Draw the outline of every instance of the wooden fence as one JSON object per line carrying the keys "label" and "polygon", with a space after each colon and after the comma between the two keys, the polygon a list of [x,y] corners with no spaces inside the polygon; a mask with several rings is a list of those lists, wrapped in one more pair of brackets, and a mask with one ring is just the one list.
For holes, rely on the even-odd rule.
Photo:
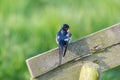
{"label": "wooden fence", "polygon": [[99,65],[101,70],[104,71],[115,67],[120,65],[120,60],[119,62],[120,56],[120,23],[107,28],[94,33],[89,35],[85,37],[75,41],[71,43],[70,44],[68,48],[66,57],[63,59],[62,64],[62,65],[58,67],[59,63],[59,61],[58,48],[51,50],[41,54],[35,56],[26,60],[26,63],[28,67],[29,73],[30,71],[31,80],[79,80],[80,72],[80,70],[83,64],[88,61],[96,63]]}

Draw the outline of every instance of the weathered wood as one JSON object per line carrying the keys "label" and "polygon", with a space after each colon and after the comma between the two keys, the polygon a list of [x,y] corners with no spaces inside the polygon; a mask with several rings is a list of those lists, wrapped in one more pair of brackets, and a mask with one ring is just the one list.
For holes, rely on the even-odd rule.
{"label": "weathered wood", "polygon": [[100,76],[99,72],[100,74],[99,70],[100,71],[99,69],[99,65],[95,63],[91,62],[88,62],[84,64],[83,65],[81,69],[80,76],[79,80],[98,80]]}
{"label": "weathered wood", "polygon": [[[80,56],[85,56],[91,53],[91,50],[94,46],[99,45],[97,46],[101,49],[103,49],[110,46],[114,44],[116,44],[120,42],[120,24],[116,24],[111,27],[104,30],[102,30],[100,31],[83,38],[74,42],[73,42],[69,45],[66,57],[64,58],[62,64],[66,63]],[[47,72],[52,70],[58,66],[59,62],[58,54],[58,50],[56,47],[56,49],[43,53],[31,58],[27,59],[26,61],[31,77],[34,78],[39,76]]]}
{"label": "weathered wood", "polygon": [[37,78],[31,80],[79,80],[79,78],[80,70],[82,66],[84,63],[84,62],[88,61],[93,62],[97,62],[99,65],[101,70],[104,71],[105,71],[112,68],[116,67],[120,65],[120,43],[118,44],[117,44],[107,48],[103,51],[99,53],[94,54],[85,58],[81,59],[77,61],[74,60],[59,67],[53,70],[48,72],[48,73],[42,75]]}

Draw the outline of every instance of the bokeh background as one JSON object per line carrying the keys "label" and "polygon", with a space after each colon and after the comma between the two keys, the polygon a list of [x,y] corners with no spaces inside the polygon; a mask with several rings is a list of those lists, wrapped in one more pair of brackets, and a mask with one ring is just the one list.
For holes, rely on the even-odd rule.
{"label": "bokeh background", "polygon": [[[0,0],[0,80],[29,80],[30,76],[25,62],[26,59],[36,55],[54,48],[58,46],[57,45],[55,41],[55,37],[57,32],[61,27],[62,24],[65,23],[69,24],[71,28],[71,31],[73,35],[72,41],[73,41],[80,38],[92,33],[100,30],[120,22],[120,0]],[[102,73],[100,80],[120,80],[120,66],[106,72]]]}

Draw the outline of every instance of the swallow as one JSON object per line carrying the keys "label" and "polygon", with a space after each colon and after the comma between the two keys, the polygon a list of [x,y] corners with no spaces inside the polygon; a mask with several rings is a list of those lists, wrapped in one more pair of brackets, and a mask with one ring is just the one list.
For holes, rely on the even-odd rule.
{"label": "swallow", "polygon": [[[62,61],[62,57],[65,57],[67,49],[68,46],[72,37],[72,35],[69,30],[70,28],[68,24],[63,24],[61,29],[59,31],[56,36],[56,41],[58,45],[59,49],[59,63],[60,65]],[[63,51],[64,49],[64,53]]]}

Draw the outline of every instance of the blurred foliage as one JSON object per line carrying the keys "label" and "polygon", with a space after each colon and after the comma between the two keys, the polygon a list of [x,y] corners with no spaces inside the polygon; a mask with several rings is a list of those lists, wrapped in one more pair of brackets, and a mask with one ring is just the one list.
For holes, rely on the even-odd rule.
{"label": "blurred foliage", "polygon": [[[57,32],[61,27],[62,23],[68,23],[71,27],[71,31],[73,35],[73,41],[84,36],[112,25],[117,23],[120,22],[120,1],[118,0],[66,0],[63,1],[59,0],[0,0],[0,80],[29,80],[30,76],[25,62],[26,59],[51,49],[57,47],[57,45],[55,41],[55,37]],[[119,75],[115,75],[120,73],[120,67],[114,69],[107,72],[104,72],[101,77],[101,80],[120,80]]]}

